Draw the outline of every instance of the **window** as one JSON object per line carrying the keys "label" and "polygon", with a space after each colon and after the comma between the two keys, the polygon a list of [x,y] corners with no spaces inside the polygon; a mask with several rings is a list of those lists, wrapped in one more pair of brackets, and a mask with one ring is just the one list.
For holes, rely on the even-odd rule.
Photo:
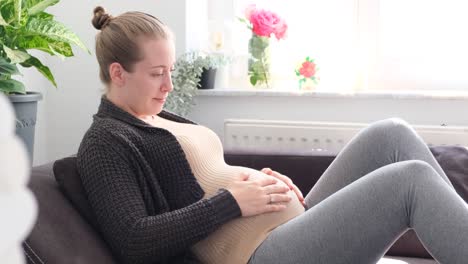
{"label": "window", "polygon": [[407,89],[456,90],[468,90],[468,68],[467,64],[468,58],[468,15],[468,2],[464,0],[388,0],[380,2],[379,15],[379,28],[378,41],[379,53],[375,75],[376,81],[375,86],[384,89]]}
{"label": "window", "polygon": [[272,72],[275,89],[299,89],[294,70],[307,55],[315,59],[319,67],[320,84],[318,89],[329,91],[370,90],[428,90],[468,90],[468,65],[468,33],[468,3],[464,0],[293,0],[232,0],[228,1],[208,0],[210,48],[233,56],[233,62],[229,71],[230,87],[237,88],[248,86],[247,71],[247,44],[251,33],[236,17],[242,17],[244,8],[251,3],[275,12],[286,20],[289,26],[287,40],[272,41]]}

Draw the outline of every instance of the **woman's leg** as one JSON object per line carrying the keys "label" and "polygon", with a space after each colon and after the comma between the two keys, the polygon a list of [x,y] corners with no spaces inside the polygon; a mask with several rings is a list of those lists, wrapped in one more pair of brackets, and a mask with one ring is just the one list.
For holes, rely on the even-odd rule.
{"label": "woman's leg", "polygon": [[358,133],[337,156],[306,197],[305,201],[309,208],[314,206],[332,194],[363,176],[376,169],[389,164],[401,161],[410,160],[421,160],[426,162],[431,165],[442,178],[446,182],[453,188],[452,185],[440,166],[435,159],[427,146],[411,127],[405,121],[395,118],[375,122]]}
{"label": "woman's leg", "polygon": [[377,262],[396,239],[409,228],[414,228],[423,243],[433,256],[441,263],[457,264],[466,263],[468,256],[468,206],[456,193],[433,167],[426,162],[411,160],[391,164],[378,169],[344,187],[301,215],[274,229],[265,241],[261,244],[252,257],[250,263],[315,263],[320,264],[357,263],[364,264]]}

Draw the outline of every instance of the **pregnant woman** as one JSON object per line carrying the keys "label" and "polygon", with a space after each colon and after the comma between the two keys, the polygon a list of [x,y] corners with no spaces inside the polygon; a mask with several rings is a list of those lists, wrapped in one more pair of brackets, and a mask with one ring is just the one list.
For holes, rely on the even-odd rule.
{"label": "pregnant woman", "polygon": [[468,258],[468,209],[466,203],[457,195],[448,179],[423,142],[407,124],[397,119],[380,121],[361,131],[342,151],[305,198],[289,178],[268,168],[259,171],[244,167],[230,166],[224,162],[221,141],[211,130],[163,110],[166,98],[173,89],[171,75],[175,61],[174,38],[167,26],[151,15],[139,12],[128,12],[116,17],[109,16],[101,6],[94,9],[93,26],[100,31],[96,38],[96,54],[100,69],[100,77],[106,88],[93,123],[83,138],[78,153],[78,167],[85,191],[105,240],[121,263],[327,263],[376,263],[396,239],[409,228],[413,228],[427,248],[440,263],[465,263]]}

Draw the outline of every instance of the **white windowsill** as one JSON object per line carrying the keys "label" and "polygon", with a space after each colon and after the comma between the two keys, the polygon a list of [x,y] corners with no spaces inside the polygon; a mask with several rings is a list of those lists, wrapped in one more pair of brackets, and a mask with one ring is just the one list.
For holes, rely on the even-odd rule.
{"label": "white windowsill", "polygon": [[387,91],[363,91],[353,92],[323,91],[303,91],[281,90],[262,90],[251,88],[253,89],[222,89],[198,90],[198,96],[215,96],[238,97],[251,96],[266,97],[289,96],[304,96],[316,98],[334,98],[379,99],[425,99],[448,100],[468,100],[468,91]]}

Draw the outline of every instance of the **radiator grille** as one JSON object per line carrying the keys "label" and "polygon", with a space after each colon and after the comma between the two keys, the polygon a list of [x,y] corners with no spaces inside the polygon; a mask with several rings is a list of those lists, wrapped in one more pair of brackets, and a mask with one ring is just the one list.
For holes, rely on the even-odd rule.
{"label": "radiator grille", "polygon": [[[224,123],[224,144],[225,152],[230,153],[249,153],[311,155],[336,155],[358,131],[368,125],[363,123],[307,122],[269,120],[233,119],[226,119]],[[418,125],[413,126],[429,146],[436,145],[449,145],[468,146],[468,127],[450,126],[431,126]]]}

